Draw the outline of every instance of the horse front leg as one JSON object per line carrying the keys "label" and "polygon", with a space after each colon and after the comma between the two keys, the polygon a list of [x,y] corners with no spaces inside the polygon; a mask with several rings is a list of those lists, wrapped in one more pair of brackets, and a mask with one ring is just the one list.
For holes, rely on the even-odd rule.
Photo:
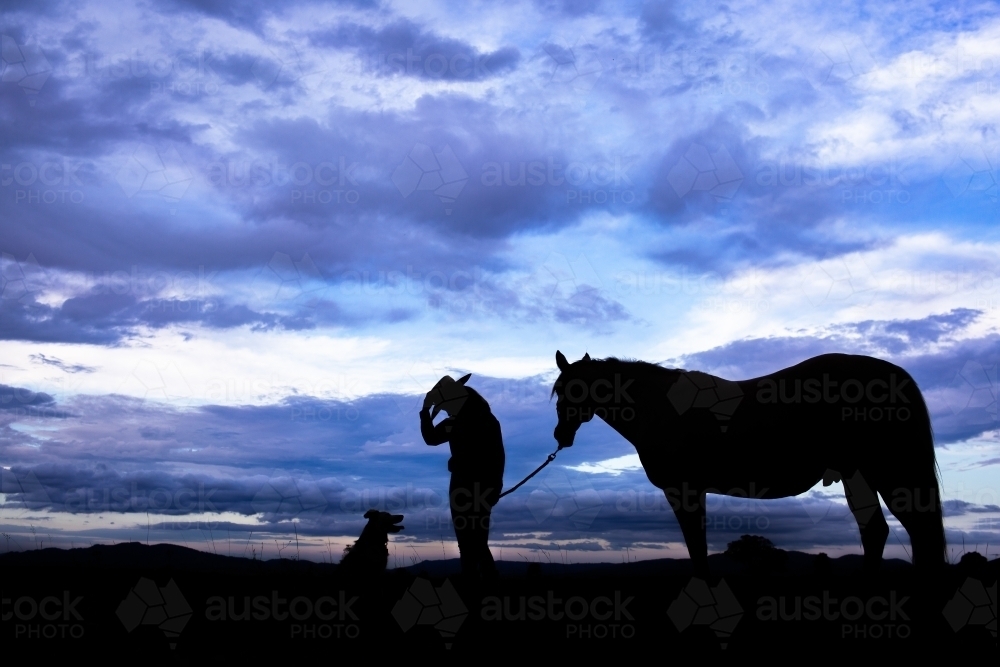
{"label": "horse front leg", "polygon": [[667,498],[675,513],[687,546],[694,571],[695,576],[707,579],[709,574],[708,568],[707,549],[705,494],[701,492],[684,494],[680,497],[671,497],[672,493],[666,492]]}

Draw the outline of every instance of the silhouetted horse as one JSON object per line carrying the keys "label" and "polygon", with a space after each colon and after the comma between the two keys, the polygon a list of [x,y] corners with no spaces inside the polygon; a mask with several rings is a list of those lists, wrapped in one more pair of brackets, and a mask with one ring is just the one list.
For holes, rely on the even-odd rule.
{"label": "silhouetted horse", "polygon": [[560,448],[571,446],[579,426],[598,415],[634,445],[650,483],[664,490],[682,530],[696,573],[707,574],[705,493],[765,499],[802,495],[822,479],[826,485],[843,480],[848,503],[859,525],[867,569],[878,569],[889,530],[876,496],[877,492],[910,535],[915,566],[930,566],[945,563],[945,540],[929,411],[913,378],[900,367],[871,357],[837,354],[822,355],[764,377],[734,382],[695,371],[669,369],[641,361],[584,358],[572,364],[558,351],[555,358],[561,373],[554,386],[558,419],[554,434]]}

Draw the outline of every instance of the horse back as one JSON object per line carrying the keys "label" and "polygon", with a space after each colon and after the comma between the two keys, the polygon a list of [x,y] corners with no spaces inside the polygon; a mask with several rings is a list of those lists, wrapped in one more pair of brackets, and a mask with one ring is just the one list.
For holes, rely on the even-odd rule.
{"label": "horse back", "polygon": [[[905,370],[888,362],[867,356],[827,353],[762,377],[733,381],[701,373],[682,373],[673,383],[689,382],[699,388],[685,410],[677,410],[677,402],[668,400],[662,411],[660,446],[637,448],[646,469],[675,478],[679,473],[692,482],[714,481],[713,487],[744,484],[751,481],[774,488],[777,496],[802,492],[816,483],[826,470],[886,469],[899,457],[927,451],[925,439],[929,438],[929,418],[917,385]],[[680,393],[673,385],[668,392]]]}

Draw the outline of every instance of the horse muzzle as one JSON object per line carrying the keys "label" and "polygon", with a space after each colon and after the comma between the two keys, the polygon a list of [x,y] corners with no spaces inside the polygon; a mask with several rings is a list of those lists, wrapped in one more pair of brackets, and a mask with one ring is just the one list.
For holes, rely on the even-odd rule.
{"label": "horse muzzle", "polygon": [[557,425],[553,434],[560,449],[571,447],[574,443],[576,429],[572,429]]}

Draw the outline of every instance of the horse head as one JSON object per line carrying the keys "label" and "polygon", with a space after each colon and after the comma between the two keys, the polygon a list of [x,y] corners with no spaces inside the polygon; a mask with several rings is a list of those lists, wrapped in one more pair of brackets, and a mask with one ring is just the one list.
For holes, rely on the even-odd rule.
{"label": "horse head", "polygon": [[558,422],[553,434],[560,449],[572,446],[576,433],[582,424],[591,420],[594,415],[594,407],[589,405],[590,395],[588,380],[584,378],[588,363],[592,361],[588,353],[580,360],[571,364],[561,352],[556,351],[556,360],[560,373],[553,387],[552,394],[558,397],[556,406]]}

